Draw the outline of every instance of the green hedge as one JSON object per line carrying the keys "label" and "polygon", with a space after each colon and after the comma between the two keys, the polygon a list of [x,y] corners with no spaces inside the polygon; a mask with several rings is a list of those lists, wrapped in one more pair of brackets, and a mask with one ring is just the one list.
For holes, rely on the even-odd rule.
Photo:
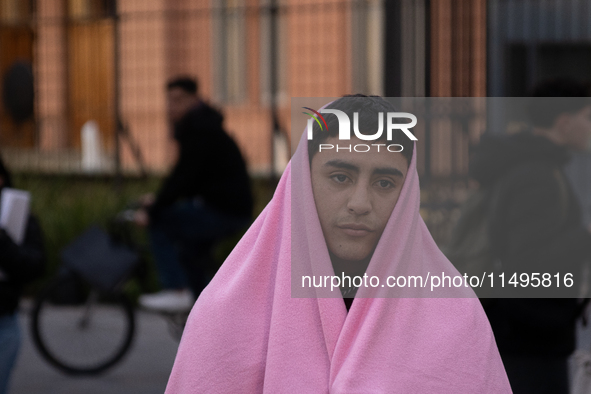
{"label": "green hedge", "polygon": [[[46,276],[32,285],[28,291],[35,292],[54,274],[60,265],[59,254],[62,249],[89,226],[95,223],[104,226],[118,212],[124,209],[132,201],[144,193],[157,191],[162,179],[154,177],[145,179],[125,178],[117,183],[111,177],[91,177],[29,174],[15,174],[14,179],[15,187],[30,191],[32,196],[32,211],[40,221],[44,234],[48,260]],[[271,198],[276,184],[268,179],[257,178],[252,181],[255,200],[254,215],[258,215]],[[215,252],[216,259],[222,261],[233,248],[239,237],[233,237],[222,242]],[[151,290],[156,290],[157,286],[154,272],[150,272],[150,276]]]}

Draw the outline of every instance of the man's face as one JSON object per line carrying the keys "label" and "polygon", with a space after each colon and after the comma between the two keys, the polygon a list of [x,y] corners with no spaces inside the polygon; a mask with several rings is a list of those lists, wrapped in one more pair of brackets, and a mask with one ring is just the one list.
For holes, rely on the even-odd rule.
{"label": "man's face", "polygon": [[[322,229],[329,251],[338,258],[349,261],[360,261],[369,256],[374,250],[399,197],[407,172],[407,159],[400,153],[389,152],[382,146],[379,152],[373,147],[368,153],[330,150],[315,153],[311,163],[311,180],[316,207]],[[366,143],[354,137],[345,143],[336,137],[327,139],[326,144],[352,145]]]}
{"label": "man's face", "polygon": [[588,141],[591,136],[591,106],[588,106],[573,114],[569,114],[563,124],[562,130],[562,134],[565,140],[567,146],[575,150],[585,150],[588,145]]}
{"label": "man's face", "polygon": [[180,88],[176,87],[168,90],[167,93],[167,113],[169,120],[173,123],[177,122],[193,107],[198,103],[198,99],[196,95],[191,94]]}

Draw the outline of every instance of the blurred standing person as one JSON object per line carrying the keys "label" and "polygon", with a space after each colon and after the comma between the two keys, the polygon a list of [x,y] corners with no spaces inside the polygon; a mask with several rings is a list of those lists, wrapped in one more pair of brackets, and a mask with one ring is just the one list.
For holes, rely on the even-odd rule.
{"label": "blurred standing person", "polygon": [[[21,341],[17,312],[19,300],[24,286],[27,282],[39,277],[44,272],[45,258],[42,233],[37,221],[34,217],[29,216],[24,238],[22,244],[17,245],[4,229],[0,228],[0,270],[2,274],[0,281],[0,394],[7,393],[11,371],[15,364]],[[0,199],[4,188],[12,187],[10,175],[0,157]]]}
{"label": "blurred standing person", "polygon": [[196,80],[179,76],[167,84],[167,113],[179,151],[178,159],[171,173],[165,180],[156,196],[147,195],[142,198],[143,208],[137,211],[135,219],[137,224],[148,227],[152,249],[163,290],[158,293],[140,297],[139,303],[147,309],[167,311],[189,310],[208,281],[207,273],[196,257],[208,252],[209,245],[215,240],[250,224],[253,203],[246,165],[238,146],[223,128],[223,116],[200,98]]}
{"label": "blurred standing person", "polygon": [[[481,188],[494,186],[496,195],[492,209],[489,231],[493,255],[499,259],[505,274],[531,272],[531,267],[555,267],[561,272],[581,265],[591,254],[591,226],[583,224],[579,204],[562,170],[569,160],[569,150],[584,150],[588,146],[591,135],[591,106],[586,88],[573,80],[550,80],[537,86],[532,93],[532,97],[569,97],[569,100],[546,100],[543,109],[532,100],[528,110],[531,123],[530,128],[517,134],[483,138],[470,165],[471,177],[478,181]],[[514,393],[568,393],[568,358],[575,348],[575,324],[579,307],[576,299],[562,298],[548,299],[514,298],[498,298],[484,304]]]}

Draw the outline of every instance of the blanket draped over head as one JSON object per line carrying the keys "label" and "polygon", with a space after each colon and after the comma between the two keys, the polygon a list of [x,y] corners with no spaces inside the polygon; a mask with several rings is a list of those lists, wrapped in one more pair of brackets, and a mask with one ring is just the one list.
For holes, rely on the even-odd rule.
{"label": "blanket draped over head", "polygon": [[[293,256],[314,261],[315,272],[333,272],[313,199],[305,132],[297,150],[280,181],[273,198],[235,248],[197,301],[189,317],[167,388],[166,393],[502,393],[511,391],[487,318],[477,298],[363,298],[361,288],[348,314],[342,298],[292,298],[292,246],[298,250]],[[419,189],[415,150],[400,197],[377,246],[367,272],[383,274],[384,266],[373,262],[377,258],[390,260],[386,267],[413,265],[455,272],[448,261],[438,249],[419,214]]]}

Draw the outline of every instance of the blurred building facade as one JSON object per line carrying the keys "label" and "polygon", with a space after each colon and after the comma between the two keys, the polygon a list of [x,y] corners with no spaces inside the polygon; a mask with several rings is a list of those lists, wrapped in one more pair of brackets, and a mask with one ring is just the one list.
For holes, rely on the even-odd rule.
{"label": "blurred building facade", "polygon": [[[89,156],[102,158],[94,170],[109,173],[137,173],[143,165],[148,172],[164,173],[175,159],[175,146],[171,140],[165,112],[165,84],[171,77],[182,74],[197,77],[203,97],[224,110],[226,128],[241,146],[252,174],[279,173],[285,161],[274,168],[274,161],[289,154],[288,144],[274,144],[277,134],[290,141],[290,97],[335,97],[351,93],[376,94],[391,97],[483,97],[524,96],[535,83],[549,77],[569,77],[585,81],[591,80],[591,0],[143,0],[0,0],[0,83],[4,91],[6,75],[15,62],[31,64],[35,87],[34,118],[16,123],[0,104],[0,151],[13,170],[52,173],[84,173],[84,148],[100,140],[101,150]],[[445,242],[453,213],[465,194],[470,148],[485,130],[502,133],[489,109],[486,121],[469,124],[436,124],[418,129],[418,167],[421,178],[424,217],[438,242]],[[578,154],[568,170],[579,195],[587,221],[591,220],[591,155]],[[98,136],[82,141],[81,128],[92,119],[98,126]]]}
{"label": "blurred building facade", "polygon": [[[223,108],[227,128],[240,144],[253,173],[269,173],[273,156],[271,137],[274,129],[289,135],[290,97],[331,97],[358,92],[391,96],[486,96],[486,0],[181,0],[0,0],[0,74],[16,61],[26,61],[32,64],[36,90],[34,119],[24,124],[14,124],[4,110],[0,113],[0,148],[14,168],[44,171],[79,171],[81,159],[81,128],[89,120],[97,121],[107,171],[112,171],[118,150],[123,171],[137,172],[137,161],[122,137],[116,138],[118,118],[142,153],[146,167],[152,171],[164,171],[174,158],[174,146],[171,142],[165,116],[165,83],[171,77],[181,74],[198,77],[203,97]],[[451,132],[432,136],[423,153],[430,158],[421,164],[421,171],[437,175],[465,172],[465,159],[455,164],[451,146],[460,144],[466,150],[470,138]]]}

